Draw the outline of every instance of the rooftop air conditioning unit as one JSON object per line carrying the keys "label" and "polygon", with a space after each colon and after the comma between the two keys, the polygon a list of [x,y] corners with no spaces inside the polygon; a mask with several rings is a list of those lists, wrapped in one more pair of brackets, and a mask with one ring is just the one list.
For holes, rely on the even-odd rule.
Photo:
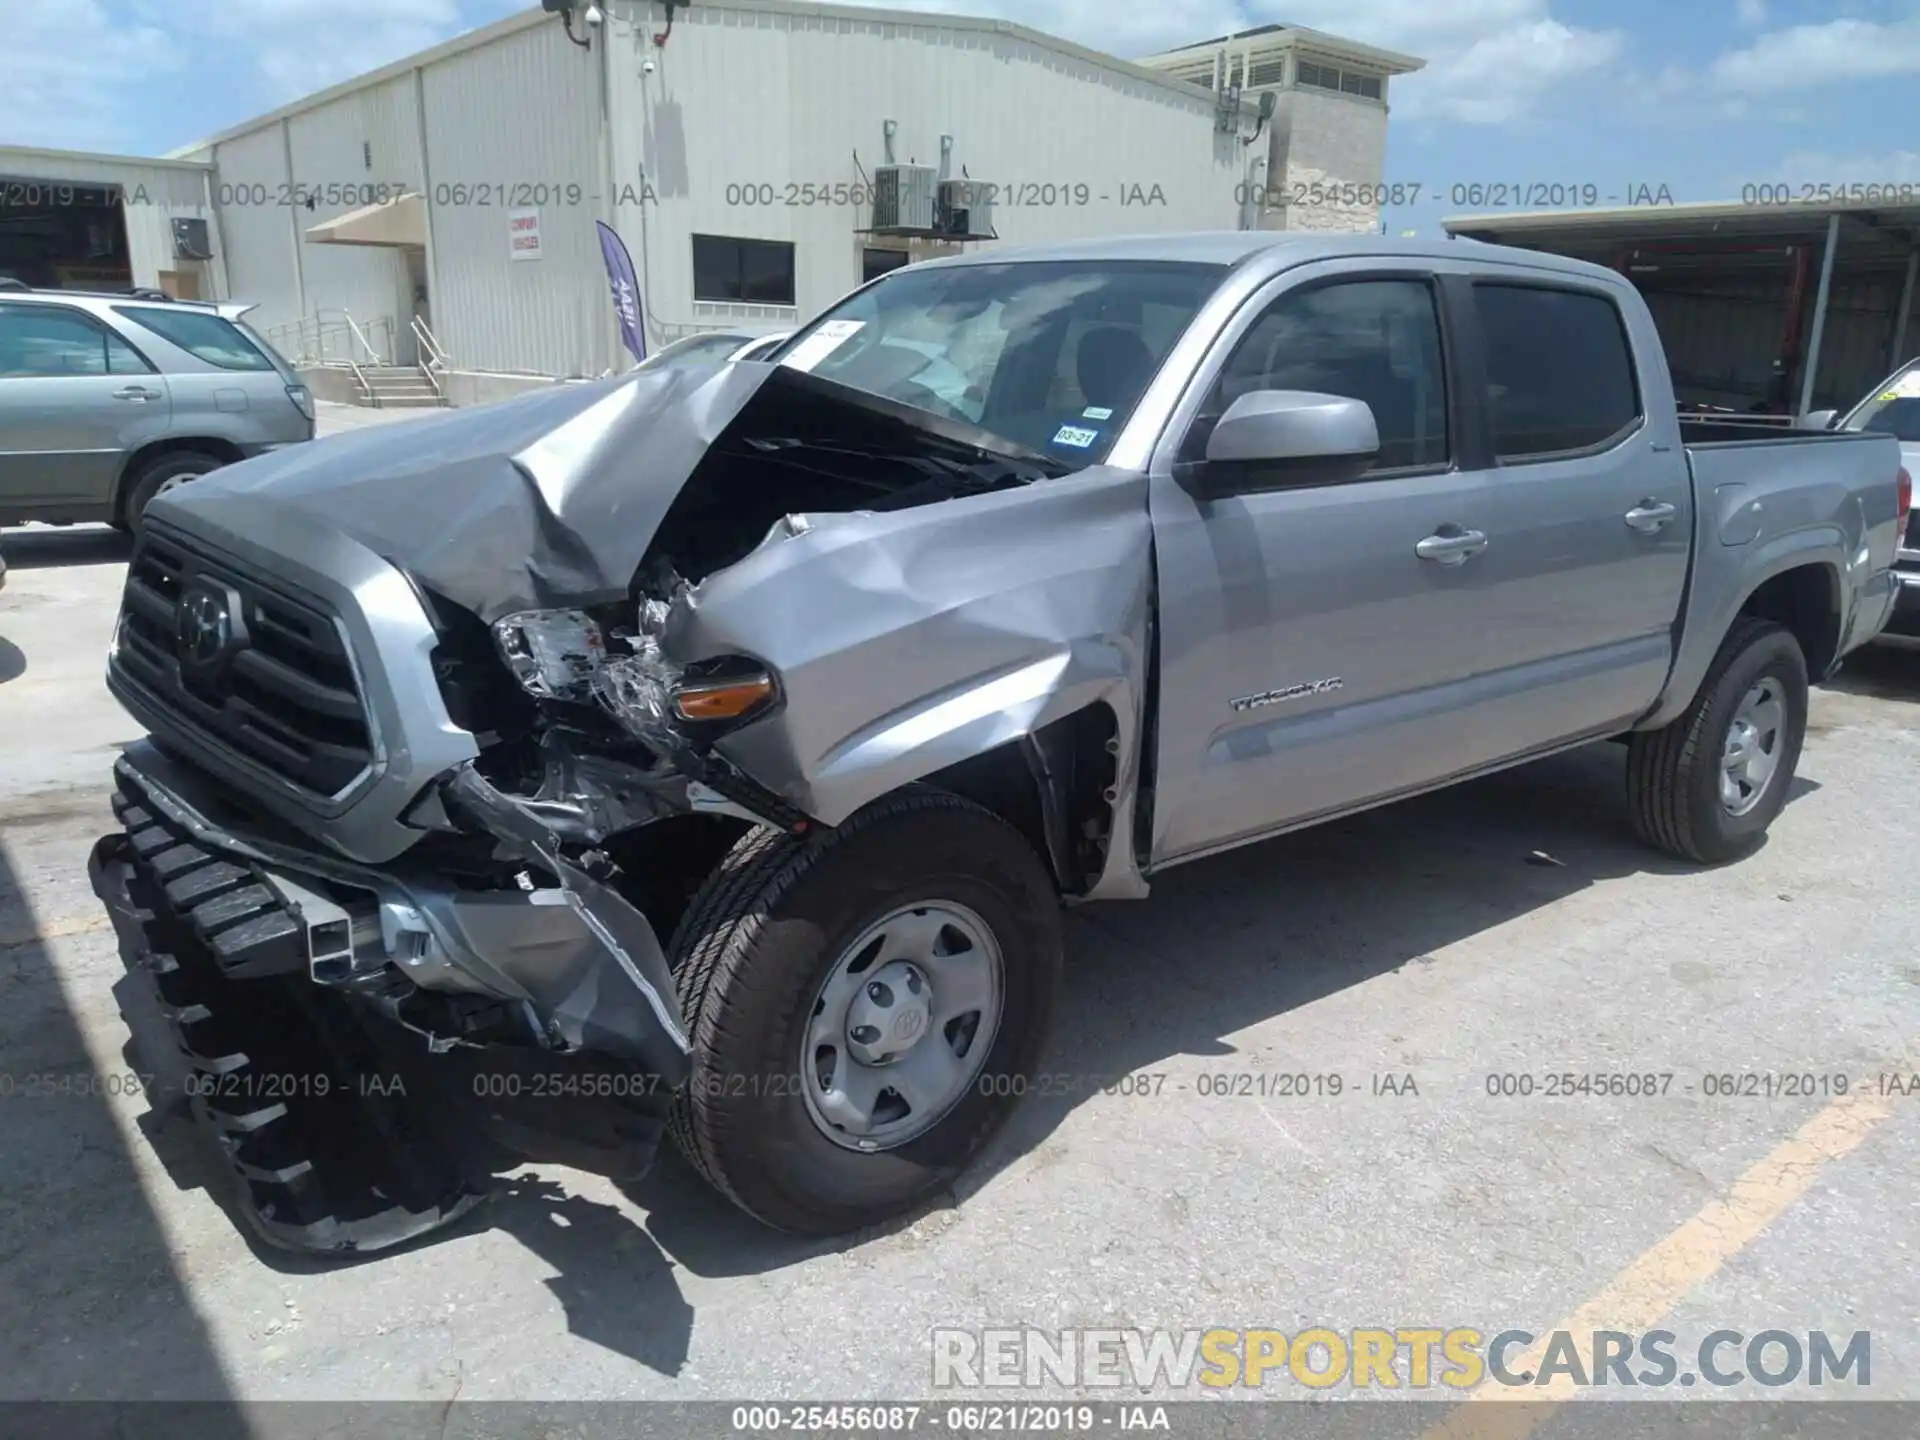
{"label": "rooftop air conditioning unit", "polygon": [[172,220],[172,233],[176,259],[208,260],[212,258],[212,253],[208,223],[205,219],[177,217]]}
{"label": "rooftop air conditioning unit", "polygon": [[995,187],[991,183],[972,179],[959,179],[939,182],[939,227],[942,233],[952,238],[983,238],[993,236],[993,195]]}
{"label": "rooftop air conditioning unit", "polygon": [[872,228],[876,231],[901,230],[928,233],[936,231],[937,171],[931,166],[883,165],[875,168],[873,217]]}

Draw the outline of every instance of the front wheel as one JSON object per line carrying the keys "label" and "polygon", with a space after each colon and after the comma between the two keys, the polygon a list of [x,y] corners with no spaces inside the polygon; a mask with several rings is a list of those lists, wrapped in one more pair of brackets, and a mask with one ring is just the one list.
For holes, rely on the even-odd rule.
{"label": "front wheel", "polygon": [[841,826],[803,840],[764,829],[743,837],[697,896],[672,945],[679,993],[694,1045],[694,1072],[677,1105],[671,1129],[681,1150],[711,1184],[765,1224],[794,1234],[837,1235],[905,1215],[953,1181],[1012,1110],[1037,1063],[1062,959],[1058,899],[1048,871],[1018,832],[984,809],[949,793],[917,788],[876,803]]}
{"label": "front wheel", "polygon": [[1661,729],[1632,735],[1627,774],[1635,830],[1646,842],[1696,862],[1716,863],[1736,858],[1755,848],[1785,803],[1805,737],[1809,685],[1804,655],[1795,637],[1778,624],[1749,617],[1738,621],[1723,644],[1694,701],[1682,715]]}

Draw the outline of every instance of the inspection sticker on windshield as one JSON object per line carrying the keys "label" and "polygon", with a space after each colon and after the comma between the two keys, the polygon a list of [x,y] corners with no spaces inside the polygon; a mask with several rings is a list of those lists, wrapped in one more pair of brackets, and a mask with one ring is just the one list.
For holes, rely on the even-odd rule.
{"label": "inspection sticker on windshield", "polygon": [[1082,418],[1093,420],[1107,420],[1112,418],[1113,410],[1107,407],[1090,406],[1083,410]]}
{"label": "inspection sticker on windshield", "polygon": [[808,372],[865,326],[866,322],[855,320],[832,320],[824,323],[795,348],[782,362],[786,366]]}
{"label": "inspection sticker on windshield", "polygon": [[1089,447],[1098,439],[1099,430],[1063,425],[1052,438],[1052,444],[1083,448]]}

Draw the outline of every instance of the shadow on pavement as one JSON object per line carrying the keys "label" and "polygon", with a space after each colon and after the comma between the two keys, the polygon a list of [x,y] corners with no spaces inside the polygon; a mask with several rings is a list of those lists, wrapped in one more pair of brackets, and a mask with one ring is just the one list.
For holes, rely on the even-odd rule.
{"label": "shadow on pavement", "polygon": [[1920,701],[1920,651],[1876,645],[1857,650],[1845,660],[1839,673],[1825,682],[1823,688],[1861,697],[1910,702]]}
{"label": "shadow on pavement", "polygon": [[[1151,1069],[1175,1056],[1233,1057],[1232,1035],[1350,986],[1394,983],[1395,974],[1445,948],[1607,880],[1640,873],[1683,875],[1693,868],[1644,848],[1629,833],[1619,746],[1601,745],[1167,872],[1147,902],[1082,909],[1069,916],[1066,982],[1043,1072],[1111,1079]],[[767,1273],[907,1229],[920,1217],[835,1241],[798,1240],[768,1231],[712,1192],[666,1145],[653,1172],[625,1189],[646,1213],[644,1227],[621,1210],[573,1191],[564,1172],[518,1170],[501,1178],[493,1198],[460,1225],[417,1242],[425,1246],[479,1228],[501,1229],[544,1260],[556,1273],[545,1282],[564,1305],[570,1332],[668,1376],[683,1369],[696,1319],[674,1267],[704,1278]],[[934,1210],[970,1195],[1017,1157],[1043,1143],[1097,1084],[1028,1097],[979,1165]],[[158,1121],[152,1142],[177,1184],[209,1192],[226,1206],[226,1177],[189,1121]],[[341,1261],[295,1255],[255,1244],[259,1261],[280,1271],[343,1269]],[[145,1209],[130,1175],[93,1190]],[[93,1241],[93,1253],[125,1253],[123,1241]],[[56,1310],[57,1265],[41,1280]],[[60,1163],[35,1166],[63,1186]],[[159,1245],[154,1272],[171,1280]],[[1803,778],[1794,798],[1819,789]],[[31,1218],[8,1222],[23,1234]]]}
{"label": "shadow on pavement", "polygon": [[10,572],[78,565],[125,562],[131,555],[132,537],[124,532],[104,525],[83,525],[70,527],[31,527],[10,529],[0,534],[0,542]]}
{"label": "shadow on pavement", "polygon": [[[1349,987],[1382,982],[1439,950],[1561,900],[1597,882],[1640,873],[1684,875],[1696,868],[1642,846],[1629,830],[1622,746],[1600,744],[1471,783],[1165,871],[1147,902],[1086,907],[1068,915],[1065,980],[1041,1072],[1074,1081],[1053,1093],[1031,1093],[959,1188],[962,1200],[1048,1136],[1102,1082],[1149,1070],[1175,1056],[1232,1057],[1238,1052],[1226,1037]],[[711,1194],[678,1156],[666,1156],[634,1193],[650,1212],[649,1229],[672,1258],[700,1276],[727,1276],[775,1269],[876,1238],[872,1232],[835,1243],[801,1242],[769,1232]],[[1820,787],[1801,776],[1790,795],[1796,800]]]}
{"label": "shadow on pavement", "polygon": [[[0,1402],[26,1400],[228,1399],[230,1388],[187,1285],[175,1267],[166,1232],[148,1199],[113,1112],[139,1110],[143,1102],[115,1093],[138,1086],[121,1064],[102,1071],[92,1061],[19,875],[34,829],[9,817],[0,851],[0,1176]],[[8,1425],[35,1413],[10,1415]]]}
{"label": "shadow on pavement", "polygon": [[14,679],[25,673],[28,667],[27,657],[18,647],[0,635],[0,685]]}

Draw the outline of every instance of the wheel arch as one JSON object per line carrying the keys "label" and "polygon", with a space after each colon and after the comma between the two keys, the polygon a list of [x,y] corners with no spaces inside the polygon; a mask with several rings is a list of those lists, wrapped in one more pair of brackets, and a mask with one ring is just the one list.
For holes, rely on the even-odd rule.
{"label": "wheel arch", "polygon": [[1740,604],[1736,617],[1750,617],[1773,621],[1789,631],[1799,644],[1805,658],[1809,676],[1817,682],[1829,673],[1838,656],[1843,620],[1839,572],[1829,561],[1812,561],[1783,568],[1754,588]]}
{"label": "wheel arch", "polygon": [[1675,656],[1663,694],[1633,729],[1646,732],[1669,724],[1689,708],[1727,639],[1741,619],[1751,617],[1774,620],[1794,635],[1804,653],[1810,678],[1817,684],[1837,662],[1847,617],[1839,534],[1833,530],[1816,528],[1783,536],[1763,553],[1719,545],[1707,536],[1701,543],[1709,548],[1697,559],[1677,630]]}
{"label": "wheel arch", "polygon": [[204,455],[217,460],[222,465],[235,463],[246,457],[243,451],[233,441],[211,436],[171,436],[149,443],[129,453],[122,465],[113,493],[113,508],[115,516],[123,516],[128,498],[143,472],[155,462],[170,455],[183,453]]}
{"label": "wheel arch", "polygon": [[1008,741],[924,776],[921,783],[961,795],[1006,821],[1023,835],[1043,859],[1063,896],[1085,896],[1101,882],[1115,833],[1122,749],[1120,719],[1110,705],[1100,700]]}

